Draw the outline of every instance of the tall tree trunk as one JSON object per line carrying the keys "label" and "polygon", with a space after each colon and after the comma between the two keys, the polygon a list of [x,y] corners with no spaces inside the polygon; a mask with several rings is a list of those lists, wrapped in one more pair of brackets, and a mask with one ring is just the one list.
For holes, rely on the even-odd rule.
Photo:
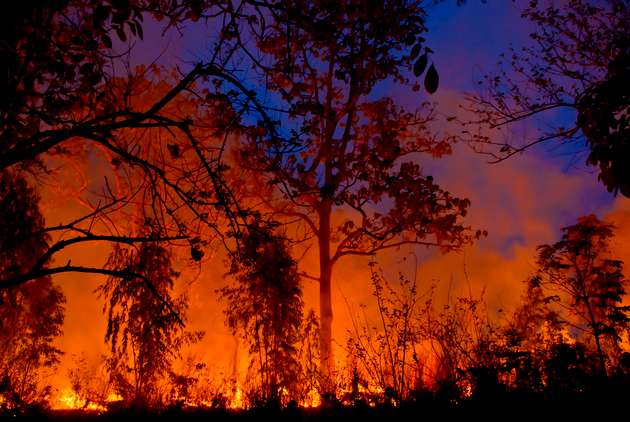
{"label": "tall tree trunk", "polygon": [[[585,296],[585,301],[586,305],[590,318],[591,325],[593,329],[593,333],[600,363],[600,369],[602,374],[607,377],[608,376],[604,358],[604,356],[600,341],[600,335],[599,326],[596,320],[589,301],[587,296]],[[587,291],[582,287],[583,292]]]}
{"label": "tall tree trunk", "polygon": [[330,254],[330,237],[331,201],[327,199],[322,204],[319,215],[320,219],[320,224],[318,236],[320,264],[320,275],[319,279],[320,287],[320,354],[321,367],[324,375],[327,379],[333,373],[335,364],[332,347],[332,323],[333,317],[331,291],[332,266]]}

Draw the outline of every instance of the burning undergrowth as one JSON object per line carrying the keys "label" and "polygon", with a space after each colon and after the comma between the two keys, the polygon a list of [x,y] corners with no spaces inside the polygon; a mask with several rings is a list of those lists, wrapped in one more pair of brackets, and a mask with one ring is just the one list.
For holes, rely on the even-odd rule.
{"label": "burning undergrowth", "polygon": [[[154,303],[154,295],[141,296],[142,284],[131,286],[111,278],[104,289],[110,312],[109,354],[97,365],[88,364],[84,356],[74,357],[74,366],[68,370],[69,387],[55,391],[47,382],[47,374],[56,367],[54,361],[39,360],[33,343],[3,343],[3,377],[0,386],[0,413],[4,416],[45,419],[79,420],[104,418],[135,419],[144,414],[157,418],[183,418],[248,419],[266,415],[293,420],[406,417],[421,409],[427,414],[449,411],[456,415],[491,403],[495,410],[526,403],[579,402],[611,403],[629,392],[630,368],[628,310],[623,301],[628,282],[621,274],[622,262],[610,259],[607,248],[614,228],[589,215],[566,229],[560,242],[540,247],[536,270],[526,282],[521,302],[498,323],[491,319],[483,293],[451,296],[444,303],[437,300],[438,282],[423,291],[415,278],[388,279],[375,261],[370,264],[372,292],[376,307],[362,306],[357,310],[348,305],[353,318],[345,344],[339,344],[338,362],[330,376],[321,371],[318,339],[319,321],[313,310],[304,314],[299,277],[287,248],[254,247],[262,242],[252,242],[254,262],[265,265],[248,265],[233,255],[230,270],[236,281],[219,292],[228,305],[226,323],[247,348],[249,363],[244,371],[220,369],[195,355],[181,356],[178,345],[204,334],[181,331],[168,314],[156,319],[165,306]],[[29,372],[8,366],[10,352],[31,353]],[[166,282],[162,295],[168,296],[169,279],[178,276],[168,265],[152,265],[153,272],[163,268]],[[185,298],[168,299],[185,310]],[[131,325],[129,309],[136,315]],[[26,324],[32,332],[38,326]]]}

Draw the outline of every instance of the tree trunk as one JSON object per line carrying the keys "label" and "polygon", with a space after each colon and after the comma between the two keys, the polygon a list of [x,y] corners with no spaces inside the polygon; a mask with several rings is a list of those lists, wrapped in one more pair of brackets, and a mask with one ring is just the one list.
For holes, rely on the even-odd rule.
{"label": "tree trunk", "polygon": [[332,322],[333,318],[331,290],[332,267],[330,255],[330,232],[331,204],[330,200],[326,200],[322,205],[319,215],[320,219],[320,224],[318,236],[320,264],[320,275],[319,279],[320,287],[320,361],[323,374],[328,379],[334,371],[335,364],[332,347]]}
{"label": "tree trunk", "polygon": [[581,287],[585,295],[585,302],[590,318],[590,322],[593,329],[593,333],[600,363],[600,369],[603,375],[607,377],[608,376],[606,367],[604,357],[603,351],[600,342],[600,335],[599,326],[597,322],[595,321],[595,317],[591,307],[591,305],[586,295],[586,291],[584,287]]}

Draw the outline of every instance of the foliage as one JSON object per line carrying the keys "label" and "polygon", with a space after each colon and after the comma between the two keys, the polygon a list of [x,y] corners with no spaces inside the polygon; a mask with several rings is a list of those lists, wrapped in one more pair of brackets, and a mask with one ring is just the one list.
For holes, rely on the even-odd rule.
{"label": "foliage", "polygon": [[75,0],[71,1],[38,1],[2,6],[0,39],[2,62],[8,64],[0,82],[4,100],[2,104],[2,169],[15,165],[35,171],[34,166],[46,170],[39,154],[46,152],[54,154],[64,153],[63,141],[76,137],[93,138],[98,133],[106,137],[108,130],[134,126],[155,115],[171,99],[165,98],[164,104],[158,104],[149,112],[121,125],[119,118],[124,116],[124,104],[108,101],[107,97],[113,93],[108,85],[113,76],[112,61],[116,55],[111,37],[114,32],[123,44],[129,38],[143,39],[142,21],[148,15],[158,20],[167,19],[169,27],[175,27],[183,21],[204,18],[203,13],[213,2],[184,2],[180,4],[165,1],[147,2],[143,0],[113,1],[111,5]]}
{"label": "foliage", "polygon": [[[5,400],[10,395],[16,394],[16,400],[27,403],[42,399],[47,394],[45,386],[41,385],[45,372],[59,363],[59,359],[63,352],[52,345],[55,338],[61,335],[65,312],[64,306],[66,299],[59,286],[54,285],[50,276],[36,279],[24,284],[0,289],[0,377],[5,385],[4,390],[0,394]],[[22,274],[39,259],[40,252],[47,247],[51,237],[43,231],[44,219],[39,208],[39,197],[21,174],[3,170],[0,174],[0,254],[0,280]],[[15,238],[27,237],[27,241],[15,243]],[[49,262],[43,262],[41,266],[47,266]]]}
{"label": "foliage", "polygon": [[84,352],[79,356],[73,356],[73,360],[75,367],[68,369],[68,377],[70,381],[71,388],[77,399],[77,404],[87,409],[90,405],[95,404],[101,406],[105,405],[111,393],[111,385],[103,368],[94,366],[88,367]]}
{"label": "foliage", "polygon": [[[476,123],[486,123],[491,128],[506,128],[509,132],[514,123],[542,121],[540,135],[533,138],[525,138],[515,134],[514,139],[523,139],[523,146],[513,144],[511,140],[496,144],[484,133],[471,137],[472,144],[479,152],[490,153],[499,161],[539,143],[551,140],[574,145],[577,152],[583,144],[588,155],[587,164],[600,167],[600,178],[610,192],[620,190],[625,197],[630,195],[629,181],[626,167],[628,150],[624,142],[629,129],[628,110],[628,88],[625,82],[628,71],[628,40],[630,36],[630,4],[625,0],[602,1],[596,0],[573,0],[565,2],[561,8],[551,3],[533,0],[521,16],[537,25],[537,31],[529,35],[536,44],[530,47],[511,48],[509,55],[503,56],[507,71],[500,62],[497,72],[485,74],[477,91],[467,95],[471,109],[480,118]],[[501,147],[498,153],[487,147]]]}
{"label": "foliage", "polygon": [[332,390],[328,385],[331,381],[322,374],[321,368],[319,364],[320,360],[319,349],[320,329],[320,325],[318,317],[313,309],[309,309],[308,313],[304,318],[300,335],[300,340],[298,354],[298,359],[301,369],[301,376],[302,380],[298,386],[297,392],[301,402],[309,406],[313,406],[320,398],[320,393]]}
{"label": "foliage", "polygon": [[242,243],[242,247],[238,254],[232,253],[228,262],[229,269],[225,275],[234,277],[233,285],[224,287],[219,290],[220,298],[227,300],[226,322],[236,336],[237,332],[244,340],[251,358],[249,370],[253,374],[247,378],[251,381],[260,376],[260,384],[253,387],[260,396],[251,400],[256,404],[268,401],[279,401],[283,399],[280,392],[285,391],[290,395],[294,394],[299,380],[299,367],[297,351],[303,314],[303,306],[300,276],[297,271],[297,265],[291,256],[288,241],[280,236],[270,236],[266,233],[252,232]]}
{"label": "foliage", "polygon": [[189,332],[182,329],[188,302],[185,293],[176,298],[171,296],[175,280],[179,275],[173,268],[171,262],[172,256],[168,250],[157,243],[142,243],[136,251],[115,246],[105,267],[118,270],[126,267],[139,276],[125,278],[109,277],[106,283],[100,286],[96,291],[107,301],[103,309],[108,315],[108,324],[105,338],[110,346],[110,355],[107,361],[107,369],[117,391],[126,401],[142,406],[159,404],[165,392],[161,390],[160,382],[167,377],[173,361],[185,345],[196,342],[203,336],[203,332]]}
{"label": "foliage", "polygon": [[189,355],[182,359],[178,359],[169,372],[169,383],[171,387],[168,399],[169,405],[178,407],[187,406],[221,408],[225,408],[233,388],[233,378],[230,373],[220,370],[213,364],[205,364],[197,355]]}
{"label": "foliage", "polygon": [[[629,320],[627,316],[630,307],[622,306],[622,300],[629,282],[621,273],[623,262],[607,258],[609,240],[613,235],[613,226],[601,222],[593,215],[578,218],[578,224],[561,229],[565,232],[560,241],[552,245],[539,245],[538,273],[527,282],[535,287],[540,286],[545,295],[544,300],[559,306],[567,311],[568,315],[559,317],[567,324],[580,330],[595,341],[600,363],[601,373],[606,374],[604,350],[608,349],[608,353],[619,354],[618,344],[622,330],[627,327]],[[607,341],[607,347],[602,342]]]}
{"label": "foliage", "polygon": [[[610,192],[619,190],[625,197],[630,197],[630,175],[627,164],[630,160],[630,149],[626,141],[630,135],[630,90],[626,84],[630,76],[630,38],[626,32],[626,37],[614,41],[608,46],[611,59],[607,67],[607,72],[600,84],[594,86],[583,95],[578,104],[578,125],[586,138],[590,152],[587,163],[600,167],[600,179]],[[630,17],[626,7],[625,14],[626,18]]]}
{"label": "foliage", "polygon": [[[259,173],[259,179],[249,187],[252,196],[263,196],[269,208],[305,226],[309,234],[306,239],[315,237],[319,247],[320,276],[314,277],[320,284],[321,355],[323,372],[330,374],[334,365],[332,353],[332,331],[331,278],[334,265],[344,255],[370,256],[373,252],[407,243],[438,246],[444,251],[458,248],[475,237],[460,222],[470,204],[469,200],[455,198],[435,184],[433,178],[422,173],[417,153],[437,158],[450,153],[452,138],[439,139],[430,133],[427,125],[434,117],[432,105],[426,103],[411,112],[400,106],[392,97],[375,95],[382,83],[390,81],[413,88],[416,84],[407,72],[423,73],[429,58],[425,53],[414,63],[421,50],[432,52],[421,44],[426,12],[423,1],[333,2],[315,0],[294,2],[282,1],[271,7],[275,23],[269,25],[262,14],[250,26],[250,32],[261,55],[251,57],[263,87],[270,92],[271,101],[278,102],[282,99],[278,123],[288,129],[283,132],[262,127],[246,131],[238,155],[239,165]],[[432,64],[425,80],[429,92],[438,87]],[[332,220],[333,209],[347,211],[348,218],[337,225]]]}
{"label": "foliage", "polygon": [[[0,288],[4,288],[6,279],[24,274],[30,267],[36,263],[47,248],[51,239],[50,235],[43,230],[45,226],[44,218],[39,208],[40,198],[34,189],[28,185],[26,178],[21,173],[8,170],[3,170],[0,174],[0,217],[2,221],[0,228],[0,273],[1,281]],[[50,262],[44,261],[40,265],[47,266]]]}
{"label": "foliage", "polygon": [[400,273],[400,285],[395,289],[380,275],[375,262],[371,262],[372,282],[377,303],[380,321],[375,322],[368,318],[363,304],[363,314],[353,318],[354,333],[350,333],[348,344],[348,353],[355,360],[352,393],[356,400],[361,382],[365,391],[375,387],[382,393],[391,391],[389,399],[397,404],[407,401],[422,385],[421,375],[422,365],[418,357],[421,342],[419,326],[420,317],[418,304],[422,296],[418,296],[416,281],[409,281]]}
{"label": "foliage", "polygon": [[504,355],[508,360],[504,366],[510,387],[515,390],[519,389],[537,392],[543,391],[545,384],[545,363],[553,348],[566,344],[571,341],[561,321],[557,312],[551,309],[540,285],[525,282],[525,291],[516,310],[506,324],[498,330],[505,347]]}
{"label": "foliage", "polygon": [[[3,279],[2,288],[60,272],[87,272],[118,276],[110,271],[78,265],[68,265],[44,268],[40,265],[69,245],[85,242],[106,241],[130,246],[138,242],[180,242],[178,246],[188,246],[190,262],[199,262],[210,237],[238,233],[251,213],[240,206],[230,191],[221,159],[227,137],[239,125],[240,117],[231,106],[239,103],[216,81],[229,77],[223,73],[230,54],[223,56],[224,49],[231,50],[227,36],[218,36],[215,55],[207,61],[168,71],[154,64],[132,66],[132,45],[143,41],[143,20],[148,17],[157,26],[162,25],[165,32],[178,28],[182,24],[229,14],[221,1],[127,1],[101,2],[72,1],[24,2],[14,7],[4,2],[0,8],[0,57],[6,68],[0,77],[0,88],[3,100],[0,106],[0,168],[29,171],[87,207],[87,213],[73,222],[45,229],[50,232],[64,233],[65,237],[44,250],[29,271]],[[135,230],[129,224],[152,224],[157,236],[151,239],[126,236]],[[90,174],[97,165],[105,164],[104,179],[91,181]],[[16,244],[29,238],[14,238]],[[93,189],[88,198],[82,196]]]}
{"label": "foliage", "polygon": [[451,297],[449,287],[449,295],[440,309],[436,309],[435,302],[435,286],[433,286],[431,295],[424,305],[420,323],[420,336],[429,342],[427,346],[434,361],[425,365],[426,371],[425,375],[432,383],[434,389],[457,395],[470,395],[474,390],[474,384],[470,385],[470,373],[481,368],[487,369],[495,366],[496,362],[492,353],[488,353],[493,346],[495,328],[490,319],[483,298],[483,291],[479,298],[475,298],[470,290],[466,296]]}

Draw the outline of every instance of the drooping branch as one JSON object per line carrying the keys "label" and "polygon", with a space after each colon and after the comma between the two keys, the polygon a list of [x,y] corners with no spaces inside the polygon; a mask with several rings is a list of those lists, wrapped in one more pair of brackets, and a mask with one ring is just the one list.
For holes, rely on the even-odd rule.
{"label": "drooping branch", "polygon": [[155,297],[162,302],[177,319],[182,326],[186,326],[172,306],[157,291],[149,279],[144,275],[126,271],[121,271],[90,267],[72,266],[69,261],[67,266],[40,269],[15,277],[7,281],[0,281],[2,289],[8,288],[29,281],[39,278],[56,274],[72,272],[79,273],[99,274],[123,278],[128,278],[132,277],[140,279],[145,283]]}

